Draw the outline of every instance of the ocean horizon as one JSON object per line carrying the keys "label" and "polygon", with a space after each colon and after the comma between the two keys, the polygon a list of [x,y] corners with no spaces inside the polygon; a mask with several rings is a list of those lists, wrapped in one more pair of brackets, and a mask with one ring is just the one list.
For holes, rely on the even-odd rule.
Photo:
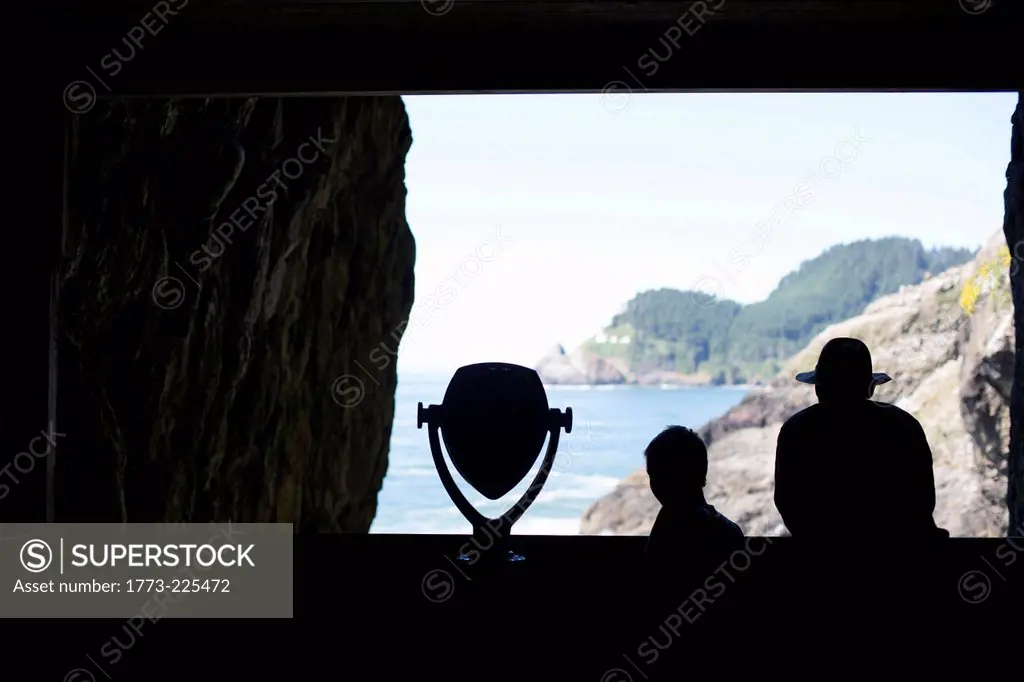
{"label": "ocean horizon", "polygon": [[[574,535],[579,533],[580,518],[592,504],[613,490],[623,478],[643,467],[643,450],[651,439],[666,426],[676,423],[696,429],[738,404],[751,388],[746,386],[722,386],[718,387],[602,385],[594,386],[545,386],[550,407],[574,409],[573,433],[562,433],[555,462],[541,495],[512,530],[514,535]],[[400,372],[396,396],[396,410],[390,444],[389,463],[370,533],[449,534],[469,534],[472,529],[445,492],[433,463],[426,430],[416,428],[417,403],[441,404],[451,373]],[[514,505],[533,479],[547,446],[546,442],[530,472],[515,489],[499,501],[488,500],[467,485],[444,456],[460,489],[477,509],[489,517],[496,517]]]}

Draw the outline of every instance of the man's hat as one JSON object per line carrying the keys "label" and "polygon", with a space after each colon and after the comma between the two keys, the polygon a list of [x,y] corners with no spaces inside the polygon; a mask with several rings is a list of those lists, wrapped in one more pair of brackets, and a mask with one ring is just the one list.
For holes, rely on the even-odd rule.
{"label": "man's hat", "polygon": [[866,380],[869,376],[876,386],[892,381],[887,373],[873,372],[870,352],[866,345],[858,339],[842,337],[832,339],[825,344],[820,353],[815,370],[797,374],[795,378],[800,382],[808,384],[822,383],[823,380],[844,382],[862,377]]}

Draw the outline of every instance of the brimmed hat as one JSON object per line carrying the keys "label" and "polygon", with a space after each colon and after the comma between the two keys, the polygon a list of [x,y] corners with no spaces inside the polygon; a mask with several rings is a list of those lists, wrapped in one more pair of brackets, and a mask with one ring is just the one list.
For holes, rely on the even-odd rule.
{"label": "brimmed hat", "polygon": [[841,337],[832,339],[825,344],[820,353],[815,370],[800,373],[795,376],[797,381],[808,384],[821,383],[822,379],[845,381],[859,377],[870,378],[876,386],[886,383],[892,380],[888,373],[872,372],[872,361],[869,349],[861,340],[852,338]]}

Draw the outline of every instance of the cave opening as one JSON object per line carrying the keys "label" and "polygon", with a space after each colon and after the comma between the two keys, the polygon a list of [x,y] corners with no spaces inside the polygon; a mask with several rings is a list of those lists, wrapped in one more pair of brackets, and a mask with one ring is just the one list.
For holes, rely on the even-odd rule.
{"label": "cave opening", "polygon": [[[385,457],[342,465],[320,456],[257,466],[267,450],[306,452],[357,448],[382,453],[389,447],[381,423],[367,430],[331,426],[344,433],[318,440],[333,418],[296,390],[292,404],[268,399],[271,386],[322,375],[310,363],[294,368],[268,365],[259,348],[293,358],[301,345],[337,343],[341,327],[364,329],[376,345],[403,321],[400,313],[383,320],[339,304],[379,290],[381,300],[398,311],[413,304],[413,273],[385,282],[380,273],[414,253],[412,241],[401,236],[402,209],[387,199],[401,185],[409,128],[396,96],[376,107],[359,98],[318,97],[264,101],[210,96],[252,94],[590,91],[612,108],[634,91],[884,90],[1017,92],[1020,88],[1012,68],[969,69],[946,48],[951,34],[993,65],[1012,64],[1016,5],[986,2],[980,11],[913,2],[871,6],[872,20],[850,23],[842,8],[727,3],[680,44],[649,81],[633,82],[631,64],[678,19],[683,6],[594,7],[468,2],[439,14],[417,3],[398,3],[386,17],[381,6],[339,3],[321,14],[282,13],[216,8],[182,12],[110,78],[89,90],[79,72],[66,87],[66,192],[74,209],[61,211],[63,227],[40,238],[39,264],[10,305],[20,328],[37,330],[18,337],[10,372],[27,386],[9,406],[4,435],[17,455],[40,434],[59,442],[61,467],[49,460],[7,494],[4,519],[113,518],[302,517],[304,527],[364,532],[376,514],[376,496],[354,498],[345,491],[374,488],[383,474]],[[228,263],[201,250],[215,234],[266,253],[312,254],[301,275],[271,257],[231,263],[215,296],[251,302],[238,319],[207,305],[201,317],[154,318],[141,311],[143,273],[159,272],[199,291],[206,259]],[[363,153],[374,160],[358,175],[337,178],[367,193],[350,192],[334,231],[321,229],[300,247],[295,236],[320,218],[332,200],[305,170],[325,162],[326,151],[302,143],[331,138],[322,125],[327,121],[373,132]],[[76,37],[69,46],[99,57],[139,20],[114,7],[101,16],[81,16],[82,24],[105,28]],[[1014,129],[1002,227],[1013,265],[1019,240],[1019,128]],[[358,58],[370,45],[402,44],[408,55],[431,50],[443,68],[421,59],[376,63],[346,75],[321,65]],[[313,310],[338,317],[334,324],[294,328],[298,291],[315,281]],[[249,219],[274,193],[274,212],[304,216],[265,234],[253,233]],[[112,431],[131,435],[132,444],[100,452],[70,442],[59,424],[74,424],[83,443],[99,442]],[[163,162],[151,163],[127,149],[120,167],[103,159],[128,133]],[[829,54],[831,67],[825,72],[798,72],[790,66],[810,54]],[[234,455],[162,460],[155,452],[225,449]],[[380,233],[365,242],[344,229],[373,215]],[[724,57],[741,45],[762,56],[740,71]],[[179,425],[203,423],[215,414],[223,424],[246,422],[253,435],[211,423],[186,434]],[[705,361],[710,353],[705,346],[693,355],[670,354],[674,368]],[[345,480],[338,490],[305,490],[298,480]],[[251,187],[254,201],[228,210],[225,201],[242,187]],[[144,429],[118,414],[121,403],[150,417]],[[188,377],[204,377],[215,393],[196,400]],[[343,268],[314,255],[333,249],[351,254]],[[135,203],[118,207],[96,196],[133,192]],[[759,258],[764,240],[748,242],[736,258]],[[185,295],[166,280],[158,292],[170,303]],[[1019,519],[1019,480],[1009,495],[1010,519]],[[148,355],[149,366],[125,371],[122,360]],[[122,287],[134,303],[103,298],[110,287]],[[144,226],[134,244],[119,240],[119,230]],[[503,66],[502,58],[524,43],[535,48]],[[1019,328],[1019,280],[1010,273]],[[100,376],[117,376],[117,386],[98,388]],[[384,392],[395,391],[391,375],[378,379]],[[224,347],[222,362],[211,362],[207,351]],[[541,26],[516,21],[524,16],[544,16]],[[158,98],[170,93],[185,97],[180,106]],[[927,70],[909,55],[933,55]],[[342,381],[337,388],[348,397],[359,387]],[[234,482],[213,496],[201,494],[228,480]],[[296,426],[286,433],[273,428],[281,419]],[[191,182],[205,186],[202,192],[178,191]],[[72,312],[62,322],[50,303]],[[911,29],[918,41],[912,48],[904,38]],[[274,50],[254,50],[262,37]],[[1010,457],[1011,482],[1021,477]],[[182,354],[182,339],[198,350]],[[857,46],[838,55],[835,44]],[[137,338],[153,339],[141,352]],[[266,330],[252,335],[254,319]],[[76,415],[86,404],[93,417]],[[177,201],[158,197],[169,189]]]}
{"label": "cave opening", "polygon": [[[994,537],[1006,533],[1006,474],[1014,352],[1009,278],[1014,263],[1002,231],[1009,116],[1018,101],[1016,94],[649,94],[624,90],[598,95],[405,97],[414,139],[406,162],[407,218],[418,239],[416,295],[400,350],[392,447],[371,533],[469,533],[436,476],[424,435],[412,419],[417,403],[439,402],[456,367],[477,362],[510,362],[538,369],[552,405],[574,407],[578,431],[563,436],[553,475],[514,533],[645,535],[661,507],[650,493],[641,455],[649,440],[670,422],[699,429],[710,448],[707,499],[752,536],[786,532],[772,500],[775,435],[781,422],[815,401],[813,391],[792,379],[830,337],[843,333],[868,340],[876,366],[893,372],[896,381],[878,388],[876,399],[901,405],[921,420],[931,442],[938,489],[936,521],[958,537]],[[489,259],[475,256],[492,224],[500,224],[510,244]],[[527,475],[506,499],[491,502],[463,486],[480,507],[497,516],[531,484]],[[981,128],[948,139],[935,145],[943,131]],[[871,469],[867,461],[844,474],[852,479]],[[373,381],[360,365],[351,381]],[[941,112],[922,124],[925,112]],[[993,227],[981,237],[977,225]]]}
{"label": "cave opening", "polygon": [[[1001,229],[1012,208],[1003,170],[1014,94],[648,94],[619,88],[592,95],[101,100],[102,116],[74,118],[69,128],[66,224],[56,287],[54,429],[60,436],[60,465],[43,477],[49,518],[60,520],[294,519],[301,530],[390,533],[464,533],[430,468],[426,443],[409,431],[414,402],[438,400],[454,367],[488,359],[537,367],[553,399],[572,405],[585,428],[565,438],[560,470],[518,533],[644,535],[658,512],[637,457],[662,420],[697,427],[711,448],[710,499],[753,536],[785,533],[771,499],[773,429],[813,398],[790,378],[836,328],[873,341],[875,360],[895,372],[880,399],[904,405],[925,423],[937,467],[937,522],[960,537],[992,537],[1006,534],[1014,350],[1012,284],[1021,248]],[[903,207],[916,196],[958,198],[915,215]],[[940,147],[935,136],[955,126],[969,132]],[[886,140],[872,163],[872,135]],[[914,123],[937,110],[930,127]],[[559,287],[571,305],[549,295]]]}

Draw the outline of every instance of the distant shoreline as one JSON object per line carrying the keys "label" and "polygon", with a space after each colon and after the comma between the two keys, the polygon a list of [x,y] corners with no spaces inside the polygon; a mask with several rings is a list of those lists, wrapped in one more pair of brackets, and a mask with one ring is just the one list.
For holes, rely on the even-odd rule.
{"label": "distant shoreline", "polygon": [[[557,389],[570,390],[610,390],[614,388],[636,388],[658,390],[681,390],[715,388],[749,391],[764,386],[759,384],[716,384],[708,382],[681,382],[643,383],[635,381],[587,384],[585,383],[542,383],[545,390]],[[398,374],[398,382],[422,384],[448,384],[455,374],[454,370],[449,373],[441,372],[427,372],[411,371]]]}

